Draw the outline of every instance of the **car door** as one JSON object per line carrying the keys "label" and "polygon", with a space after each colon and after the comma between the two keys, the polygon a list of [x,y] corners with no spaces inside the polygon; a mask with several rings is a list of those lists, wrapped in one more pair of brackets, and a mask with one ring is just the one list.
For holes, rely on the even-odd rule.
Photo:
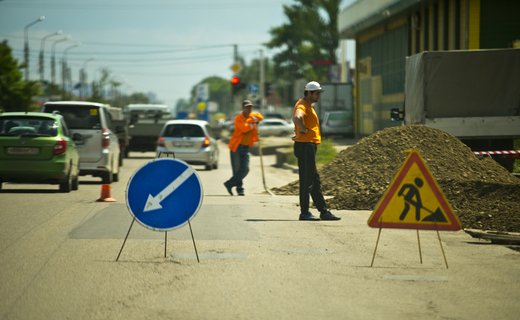
{"label": "car door", "polygon": [[99,106],[91,105],[55,104],[45,105],[45,112],[52,112],[57,111],[64,117],[67,124],[72,133],[79,133],[83,139],[76,141],[76,143],[80,157],[80,163],[98,162],[102,156],[102,142],[103,136],[102,131],[100,110]]}

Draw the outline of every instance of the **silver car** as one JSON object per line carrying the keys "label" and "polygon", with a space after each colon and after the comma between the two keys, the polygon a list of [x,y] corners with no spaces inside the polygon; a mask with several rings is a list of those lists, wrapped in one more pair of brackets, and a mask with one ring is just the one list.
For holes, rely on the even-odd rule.
{"label": "silver car", "polygon": [[46,102],[42,108],[42,112],[55,113],[59,113],[64,117],[66,122],[72,133],[79,133],[82,137],[81,141],[76,142],[78,149],[80,160],[79,166],[80,170],[80,175],[91,175],[97,177],[101,177],[103,183],[108,184],[119,180],[119,163],[120,151],[118,138],[114,131],[110,113],[108,109],[109,106],[101,103],[77,101],[57,101],[55,102]]}
{"label": "silver car", "polygon": [[352,119],[352,113],[348,111],[327,111],[322,119],[321,128],[321,132],[323,136],[327,137],[335,135],[338,135],[346,137],[354,137]]}
{"label": "silver car", "polygon": [[158,157],[163,157],[173,155],[174,158],[182,160],[190,164],[200,165],[204,165],[206,170],[217,169],[219,160],[219,150],[215,133],[207,121],[199,120],[170,120],[164,126],[158,139],[156,152]]}
{"label": "silver car", "polygon": [[294,124],[282,119],[276,118],[264,118],[264,121],[259,122],[258,129],[260,136],[286,136],[294,134]]}

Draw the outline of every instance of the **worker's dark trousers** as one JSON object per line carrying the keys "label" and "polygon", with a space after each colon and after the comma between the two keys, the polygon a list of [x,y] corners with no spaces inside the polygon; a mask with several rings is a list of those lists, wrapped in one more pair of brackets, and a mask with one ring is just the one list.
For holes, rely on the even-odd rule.
{"label": "worker's dark trousers", "polygon": [[233,176],[226,182],[231,186],[237,186],[237,192],[244,192],[243,183],[243,179],[248,175],[249,169],[249,155],[250,147],[245,145],[239,145],[236,152],[230,151],[231,164],[233,173]]}
{"label": "worker's dark trousers", "polygon": [[309,210],[309,194],[312,198],[314,203],[318,211],[322,212],[327,210],[324,198],[322,194],[320,178],[316,166],[316,159],[317,145],[309,142],[295,142],[294,147],[294,153],[298,160],[299,186],[299,193],[300,209],[301,213],[307,213]]}

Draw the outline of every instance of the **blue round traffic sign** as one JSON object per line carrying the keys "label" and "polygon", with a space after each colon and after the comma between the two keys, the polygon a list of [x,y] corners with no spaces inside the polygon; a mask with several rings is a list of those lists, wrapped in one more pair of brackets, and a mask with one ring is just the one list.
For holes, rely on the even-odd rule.
{"label": "blue round traffic sign", "polygon": [[196,170],[183,161],[176,159],[161,158],[150,161],[135,172],[128,182],[126,193],[127,206],[130,212],[137,221],[146,228],[159,231],[166,231],[181,227],[195,216],[201,206],[203,195],[202,185]]}

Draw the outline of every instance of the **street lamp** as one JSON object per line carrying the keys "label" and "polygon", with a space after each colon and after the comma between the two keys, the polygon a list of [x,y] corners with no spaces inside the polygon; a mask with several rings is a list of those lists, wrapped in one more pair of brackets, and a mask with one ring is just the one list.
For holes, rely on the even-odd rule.
{"label": "street lamp", "polygon": [[39,67],[40,81],[43,82],[44,80],[44,48],[46,39],[62,34],[62,32],[63,31],[59,30],[51,34],[45,35],[47,36],[42,37],[41,42],[39,57]]}
{"label": "street lamp", "polygon": [[51,52],[51,83],[54,84],[55,82],[55,48],[58,43],[66,41],[70,38],[67,37],[63,37],[65,38],[59,39],[53,42]]}
{"label": "street lamp", "polygon": [[67,61],[66,63],[67,53],[68,51],[79,46],[79,44],[77,43],[64,49],[62,59],[62,98],[64,98],[66,86],[67,72]]}
{"label": "street lamp", "polygon": [[28,81],[29,79],[29,53],[28,32],[28,28],[35,24],[44,20],[45,20],[45,16],[40,16],[39,18],[26,25],[24,28],[24,53],[25,73],[25,80]]}

